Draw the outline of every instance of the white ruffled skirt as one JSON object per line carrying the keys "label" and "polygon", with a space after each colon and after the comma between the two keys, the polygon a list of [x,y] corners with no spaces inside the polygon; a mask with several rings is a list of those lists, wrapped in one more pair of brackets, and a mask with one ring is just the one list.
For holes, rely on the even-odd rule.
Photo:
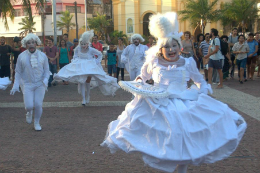
{"label": "white ruffled skirt", "polygon": [[[136,152],[142,153],[145,164],[157,169],[168,172],[173,172],[178,164],[189,164],[198,165],[204,163],[212,163],[229,157],[236,149],[246,129],[247,125],[243,118],[236,112],[230,109],[227,105],[204,94],[200,94],[197,101],[184,100],[176,98],[168,98],[161,100],[157,100],[149,98],[143,98],[136,96],[134,100],[128,103],[121,115],[117,119],[109,124],[107,134],[104,141],[101,145],[109,148],[112,154],[118,150],[122,150],[127,153]],[[238,123],[240,119],[242,124]]]}
{"label": "white ruffled skirt", "polygon": [[10,77],[3,77],[5,78],[0,78],[0,89],[5,90],[11,83],[10,79],[8,78]]}
{"label": "white ruffled skirt", "polygon": [[105,95],[115,95],[116,90],[120,88],[118,84],[117,83],[117,79],[106,74],[101,65],[101,64],[96,62],[95,59],[89,59],[91,60],[85,59],[77,59],[65,66],[56,74],[54,74],[54,80],[58,81],[62,81],[62,80],[74,83],[85,83],[88,77],[92,77],[91,82],[90,81],[91,88],[98,86],[101,92]]}

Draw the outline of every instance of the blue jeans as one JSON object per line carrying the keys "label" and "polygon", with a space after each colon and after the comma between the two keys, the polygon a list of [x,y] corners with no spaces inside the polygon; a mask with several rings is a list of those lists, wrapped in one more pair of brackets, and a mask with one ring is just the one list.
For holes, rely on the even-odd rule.
{"label": "blue jeans", "polygon": [[107,65],[108,69],[108,74],[112,75],[112,73],[117,73],[117,71],[116,64],[112,64],[114,65]]}
{"label": "blue jeans", "polygon": [[51,85],[51,83],[53,80],[53,74],[56,73],[57,73],[57,65],[55,64],[49,64],[49,69],[52,74],[49,79],[48,84]]}
{"label": "blue jeans", "polygon": [[246,79],[246,72],[247,58],[240,60],[236,60],[236,62],[238,69],[238,77],[240,74],[240,68],[243,68],[244,70],[244,79]]}

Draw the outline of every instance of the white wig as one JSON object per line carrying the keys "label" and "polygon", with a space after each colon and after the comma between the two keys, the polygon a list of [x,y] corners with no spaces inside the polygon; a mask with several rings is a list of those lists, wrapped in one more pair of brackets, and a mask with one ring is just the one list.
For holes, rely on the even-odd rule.
{"label": "white wig", "polygon": [[174,12],[166,12],[168,13],[161,14],[159,13],[150,17],[149,28],[151,35],[152,35],[157,38],[158,38],[157,44],[149,49],[146,53],[147,55],[147,60],[151,58],[154,58],[154,55],[157,54],[162,46],[166,45],[165,44],[173,39],[177,41],[181,49],[182,47],[181,41],[180,37],[184,34],[178,32],[179,28],[178,20],[177,18],[177,14]]}
{"label": "white wig", "polygon": [[28,41],[33,40],[38,44],[36,45],[41,45],[41,42],[38,36],[32,33],[28,33],[30,34],[26,34],[28,35],[21,40],[22,47],[26,48],[26,45]]}
{"label": "white wig", "polygon": [[139,39],[141,41],[139,42],[144,42],[146,40],[139,34],[135,34],[131,36],[131,42],[132,44],[134,39]]}
{"label": "white wig", "polygon": [[92,30],[88,31],[87,31],[82,34],[80,40],[79,38],[79,42],[90,43],[91,43],[91,40],[94,35],[94,31]]}

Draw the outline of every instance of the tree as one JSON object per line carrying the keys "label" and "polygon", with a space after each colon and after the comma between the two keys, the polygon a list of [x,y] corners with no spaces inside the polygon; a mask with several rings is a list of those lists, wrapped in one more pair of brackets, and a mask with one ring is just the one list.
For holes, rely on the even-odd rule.
{"label": "tree", "polygon": [[35,21],[34,23],[32,19],[31,21],[29,17],[24,17],[23,19],[22,17],[22,22],[18,23],[18,24],[23,26],[17,30],[22,31],[20,34],[20,36],[25,36],[29,33],[33,33],[32,32],[37,30],[35,29],[34,26],[36,23]]}
{"label": "tree", "polygon": [[61,13],[62,16],[61,16],[59,21],[57,21],[57,27],[59,30],[64,29],[66,29],[67,33],[69,33],[69,30],[76,26],[74,22],[73,24],[72,21],[73,15],[71,14],[70,13],[67,9],[66,11],[62,12]]}
{"label": "tree", "polygon": [[220,10],[215,10],[215,7],[218,1],[219,0],[213,0],[212,2],[208,0],[186,0],[185,7],[185,9],[184,10],[178,11],[178,13],[181,17],[181,21],[184,21],[189,20],[193,28],[194,26],[194,29],[197,25],[197,24],[202,22],[202,29],[203,33],[204,33],[206,25],[211,22],[217,21],[220,13]]}
{"label": "tree", "polygon": [[223,4],[221,16],[221,21],[223,26],[229,25],[232,21],[237,23],[239,25],[236,27],[242,27],[242,32],[245,33],[246,29],[247,27],[248,29],[249,24],[254,23],[254,21],[258,18],[258,14],[259,10],[257,7],[257,0],[232,0],[232,2]]}
{"label": "tree", "polygon": [[93,18],[89,18],[87,19],[88,23],[88,27],[98,33],[99,36],[105,36],[106,32],[106,28],[109,26],[110,26],[111,19],[107,19],[106,16],[107,15],[102,15],[98,13],[97,12],[97,16]]}
{"label": "tree", "polygon": [[109,34],[109,35],[112,43],[116,45],[117,45],[118,41],[118,38],[123,38],[124,44],[127,45],[127,35],[122,32],[124,31],[120,31],[116,30],[112,32]]}

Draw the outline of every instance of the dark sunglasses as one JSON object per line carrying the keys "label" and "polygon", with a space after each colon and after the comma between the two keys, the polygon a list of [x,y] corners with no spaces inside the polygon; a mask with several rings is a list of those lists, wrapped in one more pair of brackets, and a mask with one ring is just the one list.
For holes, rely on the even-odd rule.
{"label": "dark sunglasses", "polygon": [[52,49],[50,47],[50,52],[52,52]]}

